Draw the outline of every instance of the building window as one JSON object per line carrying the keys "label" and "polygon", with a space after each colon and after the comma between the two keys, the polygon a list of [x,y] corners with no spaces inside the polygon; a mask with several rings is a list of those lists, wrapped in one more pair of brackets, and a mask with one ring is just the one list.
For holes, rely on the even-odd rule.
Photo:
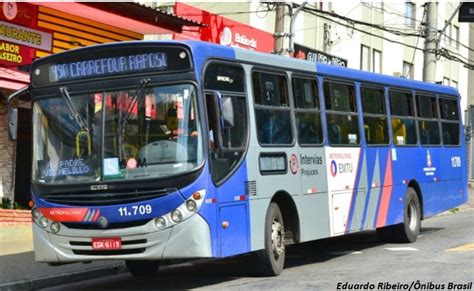
{"label": "building window", "polygon": [[412,79],[414,78],[413,65],[414,64],[409,63],[404,61],[403,64],[403,75],[405,78]]}
{"label": "building window", "polygon": [[382,69],[381,71],[382,64],[381,61],[381,51],[375,50],[374,48],[373,53],[373,58],[372,67],[372,71],[376,73],[381,73]]}
{"label": "building window", "polygon": [[446,86],[450,86],[450,79],[446,77],[443,77],[443,83],[442,84]]}
{"label": "building window", "polygon": [[451,28],[451,26],[446,20],[445,23],[446,28],[444,34],[444,42],[446,45],[450,44],[451,32],[450,26]]}
{"label": "building window", "polygon": [[415,25],[416,7],[414,3],[409,2],[405,2],[405,25],[412,27],[416,26]]}
{"label": "building window", "polygon": [[454,44],[453,45],[457,48],[459,48],[459,27],[454,25],[453,24],[452,31],[452,36]]}
{"label": "building window", "polygon": [[361,45],[361,62],[360,66],[361,70],[368,71],[370,71],[370,48],[364,45]]}

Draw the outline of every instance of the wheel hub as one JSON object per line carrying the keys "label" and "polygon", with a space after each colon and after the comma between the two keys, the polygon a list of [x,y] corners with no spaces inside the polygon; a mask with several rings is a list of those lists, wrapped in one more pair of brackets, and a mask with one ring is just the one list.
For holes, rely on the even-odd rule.
{"label": "wheel hub", "polygon": [[272,249],[275,257],[277,258],[282,254],[283,254],[285,248],[284,241],[284,230],[283,226],[279,221],[275,220],[274,220],[272,224]]}

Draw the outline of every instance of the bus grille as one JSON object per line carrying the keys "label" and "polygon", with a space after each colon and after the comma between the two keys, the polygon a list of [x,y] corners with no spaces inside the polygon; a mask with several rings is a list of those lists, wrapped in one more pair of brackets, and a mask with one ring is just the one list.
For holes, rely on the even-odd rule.
{"label": "bus grille", "polygon": [[[132,221],[113,223],[109,223],[106,228],[107,229],[114,229],[127,228],[140,226],[144,225],[150,221],[150,219],[145,219],[147,220],[142,220]],[[77,223],[61,222],[67,227],[73,229],[96,229],[100,230],[104,229],[96,223],[89,224],[81,223]]]}
{"label": "bus grille", "polygon": [[257,194],[257,188],[256,181],[245,181],[244,185],[245,187],[245,194],[248,196],[256,196]]}
{"label": "bus grille", "polygon": [[100,256],[104,256],[111,255],[109,256],[116,255],[120,255],[137,254],[145,252],[145,248],[137,248],[139,249],[134,249],[114,250],[102,250],[98,251],[92,250],[73,250],[73,253],[77,255]]}
{"label": "bus grille", "polygon": [[103,193],[61,193],[47,194],[42,196],[42,198],[49,202],[59,204],[75,206],[98,206],[122,204],[132,203],[144,201],[153,199],[164,196],[171,191],[165,190],[154,191],[138,191],[119,193]]}

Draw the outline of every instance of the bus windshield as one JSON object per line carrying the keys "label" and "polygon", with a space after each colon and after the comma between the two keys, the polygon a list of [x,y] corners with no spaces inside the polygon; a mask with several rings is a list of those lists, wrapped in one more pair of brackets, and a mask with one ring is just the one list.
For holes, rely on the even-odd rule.
{"label": "bus windshield", "polygon": [[33,180],[38,183],[60,184],[92,182],[108,180],[123,180],[152,178],[180,174],[191,170],[199,166],[203,159],[202,148],[202,135],[196,108],[196,91],[193,85],[185,84],[162,86],[149,86],[141,84],[135,89],[115,91],[103,91],[76,95],[63,87],[57,97],[37,100],[33,107]]}

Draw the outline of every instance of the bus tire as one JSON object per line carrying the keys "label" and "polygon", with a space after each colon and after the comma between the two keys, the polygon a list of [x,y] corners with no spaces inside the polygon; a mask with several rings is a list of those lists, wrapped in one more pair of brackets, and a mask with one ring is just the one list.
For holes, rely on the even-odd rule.
{"label": "bus tire", "polygon": [[265,228],[265,248],[257,252],[258,266],[258,271],[261,276],[278,276],[282,271],[284,266],[285,258],[284,229],[284,222],[278,203],[272,202],[269,207],[266,215]]}
{"label": "bus tire", "polygon": [[421,225],[421,209],[419,200],[415,190],[413,188],[409,187],[406,192],[405,200],[404,211],[403,223],[398,224],[377,229],[377,233],[380,239],[387,242],[408,243],[412,243],[416,241],[418,237],[420,231]]}
{"label": "bus tire", "polygon": [[160,263],[160,261],[156,260],[126,260],[125,262],[128,270],[133,276],[138,277],[150,276],[154,274],[158,271]]}

